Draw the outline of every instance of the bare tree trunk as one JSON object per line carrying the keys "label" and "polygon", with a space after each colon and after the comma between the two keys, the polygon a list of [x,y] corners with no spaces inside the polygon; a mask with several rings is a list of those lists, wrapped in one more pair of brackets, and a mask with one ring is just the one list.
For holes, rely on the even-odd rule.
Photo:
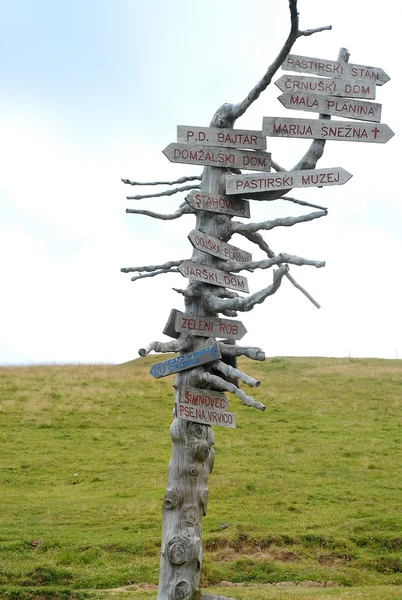
{"label": "bare tree trunk", "polygon": [[[169,464],[167,488],[163,501],[162,545],[158,594],[158,600],[191,600],[199,586],[200,571],[202,563],[201,519],[206,514],[208,493],[207,483],[209,474],[212,470],[215,452],[213,448],[214,437],[210,426],[174,418],[170,431],[172,442],[171,460]],[[231,217],[204,211],[197,211],[196,229],[224,240],[230,230]],[[224,178],[227,172],[225,168],[205,167],[200,190],[212,193],[225,193]],[[202,293],[186,299],[186,314],[203,316],[210,313],[205,307],[202,301]],[[175,376],[175,399],[177,402],[181,387],[191,384],[191,372],[182,372]],[[218,259],[202,252],[202,264],[216,265]],[[196,337],[194,350],[200,349],[205,341]],[[194,248],[192,259],[196,261],[201,259],[201,253]],[[209,289],[208,284],[200,284]],[[188,287],[195,285],[190,282]]]}
{"label": "bare tree trunk", "polygon": [[[208,495],[207,483],[214,461],[214,437],[210,426],[174,417],[170,431],[172,447],[167,486],[162,505],[162,541],[158,600],[193,600],[199,585],[202,562],[202,517],[206,514]],[[235,293],[213,285],[190,280],[187,290],[175,290],[184,295],[186,315],[215,316],[219,313],[231,317],[236,316],[236,311],[250,311],[255,304],[262,302],[279,288],[283,276],[287,276],[313,303],[319,306],[311,297],[288,273],[288,263],[321,267],[324,263],[284,254],[276,256],[258,232],[278,226],[289,226],[326,215],[326,209],[297,218],[280,219],[247,225],[232,221],[232,217],[227,214],[196,210],[184,202],[174,213],[166,215],[143,209],[127,209],[127,212],[164,220],[173,220],[190,213],[196,213],[196,229],[226,243],[236,231],[244,236],[266,253],[269,259],[252,263],[252,269],[280,266],[274,273],[272,284],[246,298],[240,297]],[[260,384],[234,367],[236,357],[243,355],[255,360],[264,360],[265,356],[260,348],[220,345],[223,361],[214,361],[208,370],[195,368],[180,372],[174,377],[175,402],[179,401],[181,387],[194,385],[234,393],[243,403],[265,411],[265,406],[246,394],[232,382],[239,380],[251,386]],[[263,77],[241,102],[234,104],[224,104],[216,111],[210,127],[233,128],[235,122],[266,89],[298,37],[330,29],[330,26],[304,31],[299,30],[297,0],[289,0],[291,23],[290,33],[278,55]],[[225,195],[225,176],[228,172],[226,168],[205,167],[202,176],[183,177],[174,181],[161,181],[144,184],[126,179],[122,182],[131,185],[173,185],[202,180],[200,186],[194,184],[152,194],[128,196],[132,200],[170,195],[198,188],[212,195]],[[138,352],[143,356],[154,350],[158,352],[183,352],[190,348],[195,351],[205,346],[205,338],[180,333],[180,337],[172,342],[153,342]],[[132,281],[176,271],[182,260],[156,265],[123,268],[122,272],[137,272]],[[299,169],[313,168],[322,155],[325,141],[314,140],[306,154],[294,168]],[[191,260],[208,266],[235,271],[247,268],[243,265],[223,265],[221,260],[194,248]],[[274,200],[284,195],[284,190],[252,195],[255,200]],[[283,169],[274,163],[275,170]]]}

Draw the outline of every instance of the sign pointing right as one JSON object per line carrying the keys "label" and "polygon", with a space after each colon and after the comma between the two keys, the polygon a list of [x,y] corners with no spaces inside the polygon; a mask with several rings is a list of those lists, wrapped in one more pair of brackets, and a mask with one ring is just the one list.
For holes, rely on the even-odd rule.
{"label": "sign pointing right", "polygon": [[297,119],[277,117],[263,117],[263,130],[264,134],[270,137],[300,138],[355,142],[386,143],[394,136],[394,133],[387,124],[374,123],[370,124],[363,122],[356,121],[354,122],[317,119]]}
{"label": "sign pointing right", "polygon": [[347,182],[353,176],[343,168],[339,167],[331,169],[321,169],[299,170],[282,172],[271,175],[264,173],[256,173],[252,175],[247,174],[243,175],[226,175],[226,193],[231,194],[240,194],[244,192],[253,193],[275,190],[283,190],[295,188],[316,187],[335,185],[341,185]]}
{"label": "sign pointing right", "polygon": [[389,75],[381,68],[335,61],[310,57],[289,54],[282,65],[282,69],[304,73],[309,73],[318,75],[322,77],[350,77],[355,79],[371,81],[377,85],[382,85],[390,80]]}

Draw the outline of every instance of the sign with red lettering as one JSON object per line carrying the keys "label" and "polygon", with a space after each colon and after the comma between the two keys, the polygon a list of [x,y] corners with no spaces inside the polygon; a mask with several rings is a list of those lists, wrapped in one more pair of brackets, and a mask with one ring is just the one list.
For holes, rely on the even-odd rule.
{"label": "sign with red lettering", "polygon": [[323,77],[347,77],[371,82],[377,85],[382,85],[391,79],[383,69],[375,67],[354,64],[329,60],[289,54],[282,65],[282,69],[292,71],[314,74]]}
{"label": "sign with red lettering", "polygon": [[271,154],[263,151],[239,150],[229,149],[211,146],[205,146],[185,144],[178,144],[172,143],[162,151],[170,161],[176,163],[200,165],[200,166],[229,167],[248,170],[267,171],[271,171]]}
{"label": "sign with red lettering", "polygon": [[229,428],[236,428],[236,419],[234,413],[201,407],[194,406],[177,403],[175,403],[176,416],[181,419],[194,422],[202,423],[202,424],[219,426]]}
{"label": "sign with red lettering", "polygon": [[208,235],[197,230],[192,230],[188,235],[189,240],[196,249],[209,254],[220,258],[223,260],[232,260],[238,262],[250,262],[252,259],[252,255],[248,252]]}
{"label": "sign with red lettering", "polygon": [[351,99],[343,99],[333,96],[322,96],[313,94],[293,93],[284,93],[277,98],[282,103],[285,108],[290,109],[308,111],[344,117],[350,119],[357,119],[367,121],[380,122],[381,118],[381,104]]}
{"label": "sign with red lettering", "polygon": [[353,98],[375,99],[376,91],[376,84],[353,79],[334,79],[292,75],[284,75],[274,82],[282,92],[289,93],[310,93]]}
{"label": "sign with red lettering", "polygon": [[287,189],[337,185],[341,185],[347,182],[353,176],[342,168],[337,168],[329,169],[324,169],[298,170],[297,171],[279,172],[272,176],[268,176],[263,173],[250,175],[226,175],[226,192],[232,194],[238,194],[246,192],[258,192]]}
{"label": "sign with red lettering", "polygon": [[178,267],[178,269],[183,276],[190,279],[194,279],[201,282],[228,288],[248,293],[249,291],[247,280],[245,277],[235,274],[225,272],[206,265],[201,264],[190,261],[183,261]]}
{"label": "sign with red lettering", "polygon": [[351,123],[340,121],[283,118],[277,117],[263,117],[263,130],[265,134],[270,137],[276,137],[329,140],[342,141],[380,143],[386,143],[393,137],[394,133],[387,124],[369,124],[362,122],[357,122]]}
{"label": "sign with red lettering", "polygon": [[177,125],[177,142],[182,143],[201,145],[209,145],[223,147],[231,147],[243,149],[266,150],[266,138],[262,135],[262,131],[230,129],[225,129],[206,127],[196,127]]}
{"label": "sign with red lettering", "polygon": [[190,206],[197,210],[203,210],[218,213],[242,217],[246,218],[250,218],[250,205],[248,201],[238,198],[232,198],[228,196],[212,194],[196,190],[192,190],[186,197],[185,199]]}
{"label": "sign with red lettering", "polygon": [[175,323],[174,328],[176,332],[183,333],[192,333],[192,334],[206,337],[225,338],[239,340],[243,338],[247,331],[242,322],[236,320],[216,318],[207,316],[188,315],[176,310],[175,315]]}
{"label": "sign with red lettering", "polygon": [[153,377],[158,378],[164,377],[175,373],[181,371],[196,367],[202,364],[205,364],[221,358],[219,347],[215,344],[187,354],[178,355],[177,357],[158,363],[154,364],[150,370],[150,373]]}
{"label": "sign with red lettering", "polygon": [[230,405],[224,393],[213,390],[200,389],[186,386],[183,386],[180,390],[179,403],[181,404],[207,408],[217,410],[225,410]]}

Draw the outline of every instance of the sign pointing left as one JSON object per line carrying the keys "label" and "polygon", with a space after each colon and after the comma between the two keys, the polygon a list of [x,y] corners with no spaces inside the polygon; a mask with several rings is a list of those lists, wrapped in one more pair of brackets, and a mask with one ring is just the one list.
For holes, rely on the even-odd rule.
{"label": "sign pointing left", "polygon": [[180,355],[174,358],[158,363],[154,364],[150,370],[150,373],[153,377],[158,378],[164,377],[175,373],[181,371],[196,367],[202,364],[208,363],[218,359],[221,357],[220,351],[218,346],[215,344],[188,354]]}
{"label": "sign pointing left", "polygon": [[229,148],[223,148],[211,146],[206,146],[175,143],[172,143],[162,151],[171,162],[177,163],[229,168],[235,168],[260,171],[271,171],[271,154],[263,151],[243,150],[237,150]]}

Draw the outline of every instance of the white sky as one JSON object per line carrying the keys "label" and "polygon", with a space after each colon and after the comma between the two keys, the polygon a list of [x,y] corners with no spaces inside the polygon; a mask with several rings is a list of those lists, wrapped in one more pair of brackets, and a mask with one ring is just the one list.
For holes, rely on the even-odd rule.
{"label": "white sky", "polygon": [[[176,124],[206,126],[221,103],[240,101],[259,80],[280,49],[289,28],[288,0],[223,1],[153,0],[35,0],[0,0],[0,84],[0,243],[1,253],[0,364],[55,362],[125,362],[138,356],[137,349],[155,339],[168,341],[161,333],[171,308],[183,309],[182,298],[170,289],[188,285],[181,275],[171,274],[133,283],[120,267],[159,263],[192,256],[186,235],[194,226],[193,215],[169,223],[124,213],[127,206],[172,213],[185,197],[126,201],[125,196],[156,190],[124,186],[120,177],[146,181],[200,173],[200,168],[169,163],[161,151],[176,138]],[[346,1],[299,0],[300,28],[307,29],[331,24],[334,30],[298,40],[292,53],[336,60],[340,46],[349,48],[350,62],[384,68],[392,80],[377,89],[376,102],[383,104],[382,119],[396,134],[388,144],[329,142],[318,167],[343,167],[354,175],[345,186],[294,191],[292,196],[329,207],[327,218],[263,234],[274,250],[326,261],[326,269],[291,267],[291,274],[323,305],[319,311],[285,279],[277,294],[251,312],[238,315],[249,331],[242,343],[263,347],[267,356],[296,355],[402,357],[401,305],[402,214],[397,157],[402,155],[398,113],[401,94],[399,50],[401,11],[398,0],[384,0],[378,5]],[[277,100],[280,90],[272,84],[235,127],[261,130],[263,116],[316,118],[314,114],[288,111]],[[308,147],[304,140],[268,140],[268,150],[283,167],[291,169]],[[304,211],[288,203],[251,203],[252,221],[299,214]],[[272,270],[247,275],[251,293],[272,282]],[[252,252],[254,260],[264,256],[236,235],[232,243]]]}

